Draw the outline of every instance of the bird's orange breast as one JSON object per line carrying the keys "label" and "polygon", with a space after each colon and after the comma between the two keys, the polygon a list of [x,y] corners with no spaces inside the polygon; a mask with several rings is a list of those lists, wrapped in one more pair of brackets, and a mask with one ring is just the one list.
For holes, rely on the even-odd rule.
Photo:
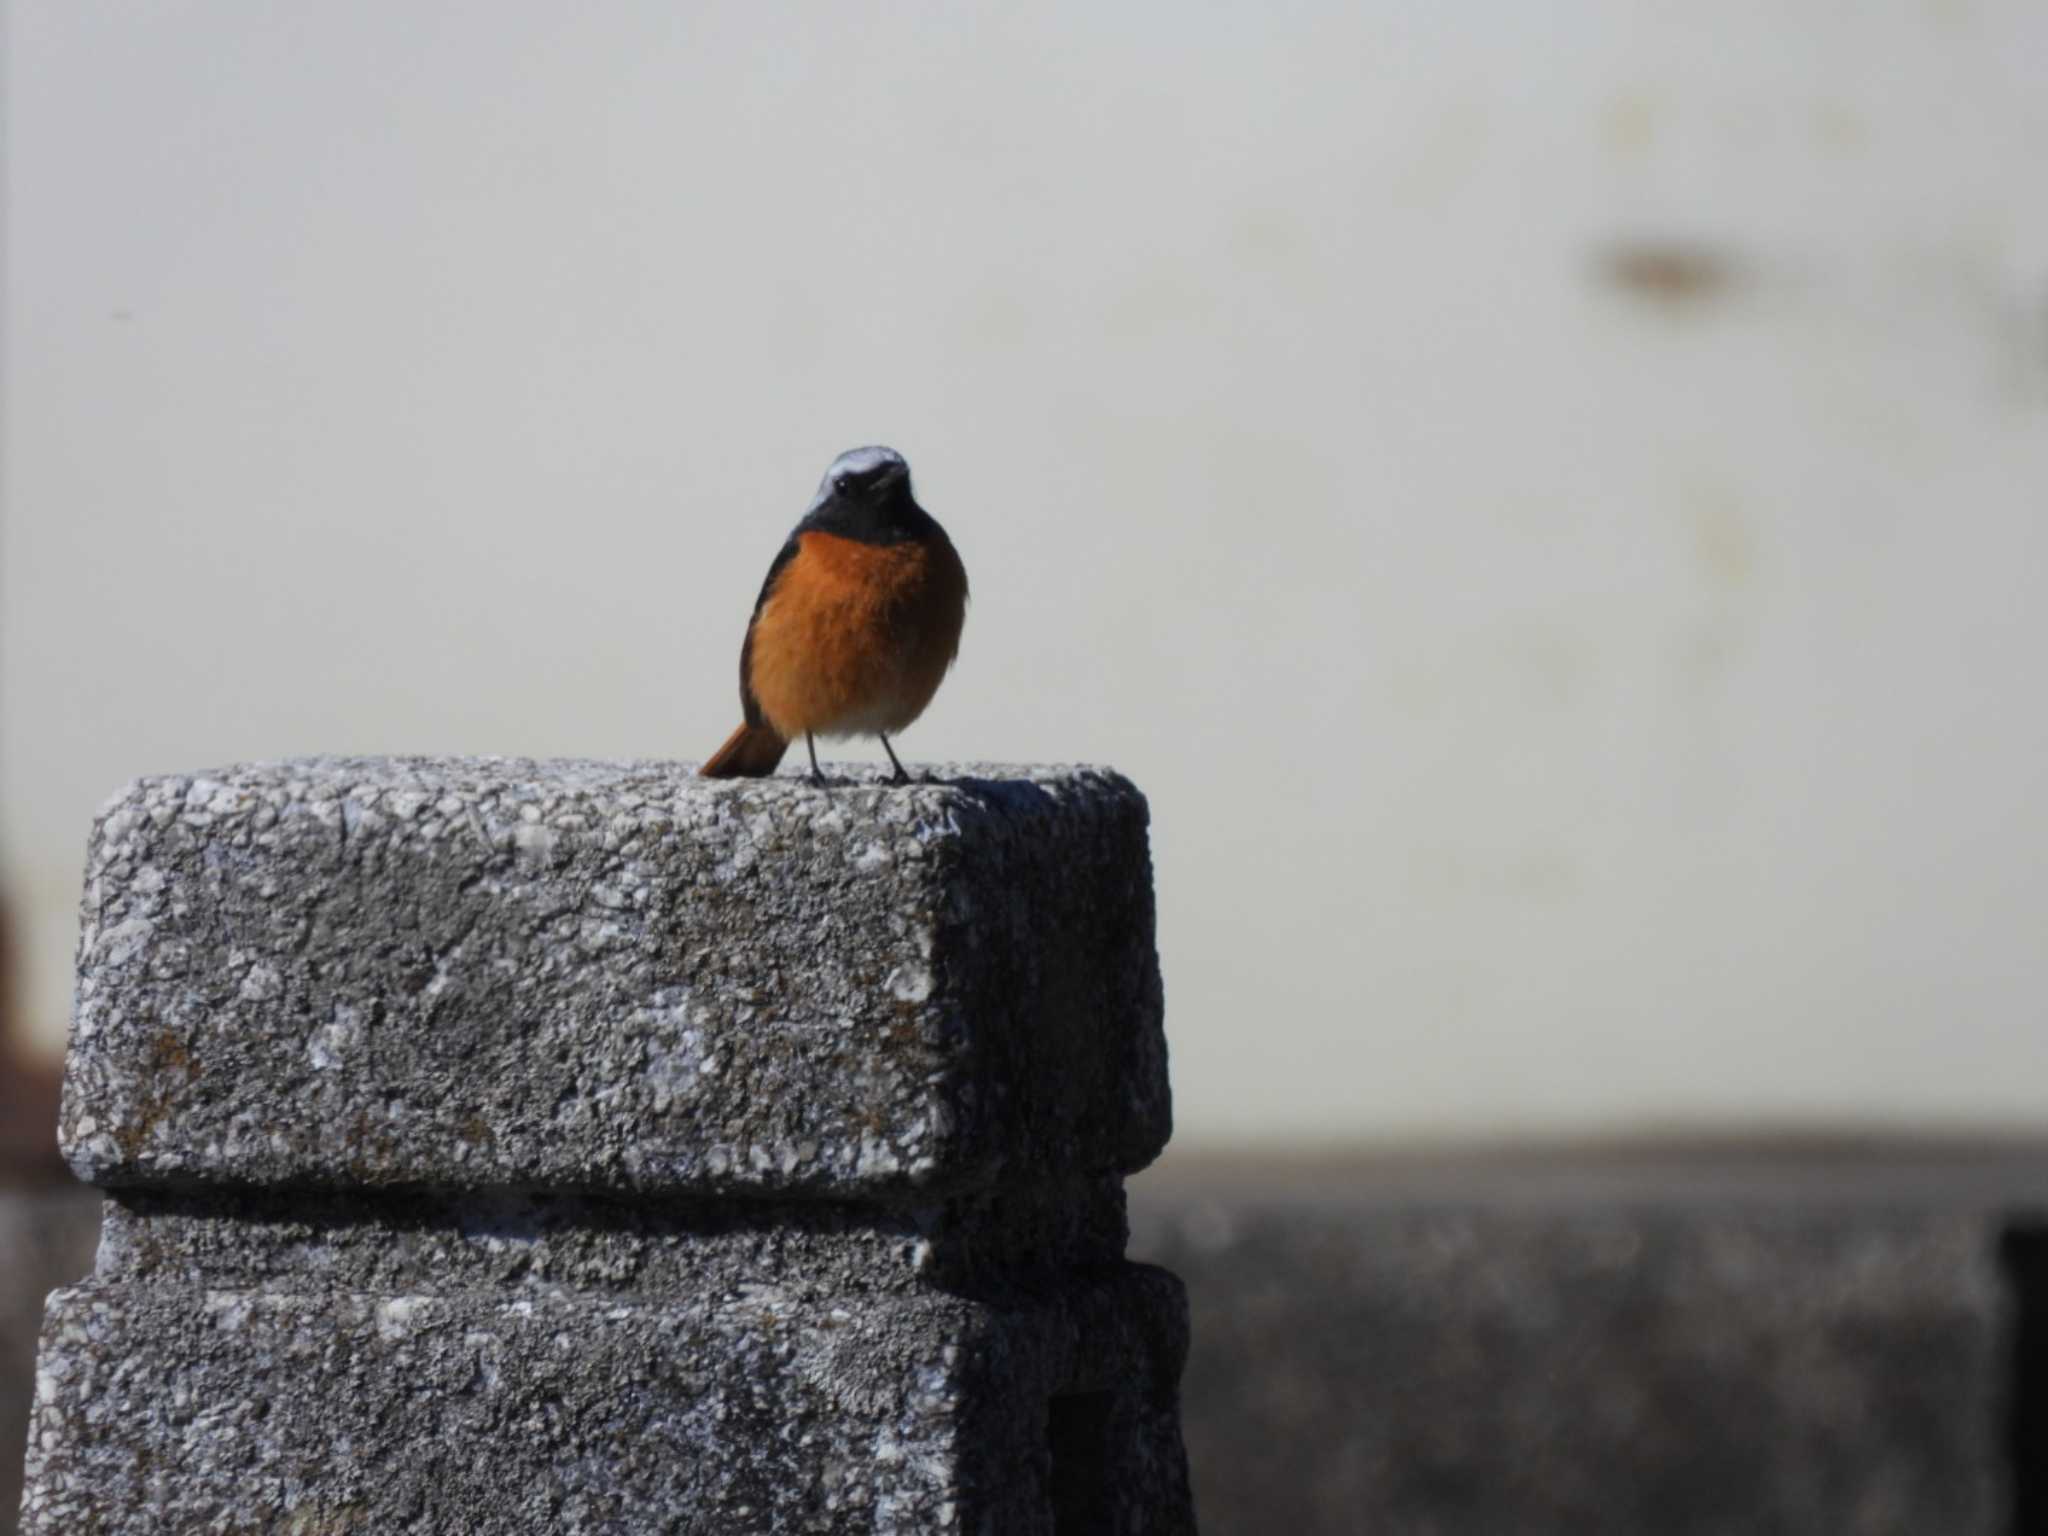
{"label": "bird's orange breast", "polygon": [[900,731],[924,711],[956,654],[968,595],[965,571],[944,533],[919,541],[877,545],[813,530],[799,535],[799,545],[756,614],[750,638],[750,686],[768,722],[788,740],[809,732],[826,735]]}

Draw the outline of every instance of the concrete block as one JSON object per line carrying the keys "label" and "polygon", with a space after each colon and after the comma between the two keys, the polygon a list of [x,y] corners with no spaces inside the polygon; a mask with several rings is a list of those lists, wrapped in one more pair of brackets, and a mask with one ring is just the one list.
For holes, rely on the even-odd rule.
{"label": "concrete block", "polygon": [[23,1518],[29,1536],[79,1532],[955,1532],[986,1536],[1193,1532],[1175,1397],[1186,1344],[1185,1296],[1170,1274],[1126,1262],[1122,1176],[1156,1154],[1170,1127],[1144,801],[1124,779],[1094,770],[989,770],[916,786],[706,783],[673,766],[325,759],[141,782],[106,808],[91,841],[78,1007],[61,1122],[66,1155],[108,1194],[96,1270],[51,1300],[42,1338]]}
{"label": "concrete block", "polygon": [[461,1184],[711,1195],[934,1193],[1071,1173],[1138,1169],[1164,1146],[1170,1124],[1144,799],[1118,775],[1086,769],[982,769],[905,789],[865,783],[818,791],[799,779],[705,782],[680,765],[331,758],[139,781],[104,809],[89,844],[80,980],[60,1139],[78,1175],[106,1187],[222,1180],[258,1185]]}
{"label": "concrete block", "polygon": [[1182,1182],[1132,1200],[1133,1252],[1172,1267],[1190,1286],[1194,1339],[1182,1408],[1198,1498],[1210,1529],[1538,1536],[1739,1536],[1766,1531],[1858,1536],[2004,1536],[2013,1526],[2009,1415],[2017,1374],[2009,1345],[2014,1311],[1998,1257],[2005,1217],[1970,1200],[1912,1204],[1878,1181],[1857,1201],[1789,1202],[1766,1193],[1730,1203],[1664,1198],[1507,1208],[1433,1188],[1425,1201],[1345,1197],[1322,1180],[1314,1194],[1206,1195]]}
{"label": "concrete block", "polygon": [[[502,1532],[974,1532],[996,1536],[1189,1530],[1174,1395],[1185,1331],[1179,1288],[1161,1272],[1130,1266],[1038,1301],[927,1294],[817,1298],[752,1280],[704,1295],[447,1289],[398,1293],[99,1284],[58,1292],[46,1318],[26,1523],[30,1533],[139,1531]],[[1087,1524],[1057,1522],[1058,1500],[1081,1500]]]}

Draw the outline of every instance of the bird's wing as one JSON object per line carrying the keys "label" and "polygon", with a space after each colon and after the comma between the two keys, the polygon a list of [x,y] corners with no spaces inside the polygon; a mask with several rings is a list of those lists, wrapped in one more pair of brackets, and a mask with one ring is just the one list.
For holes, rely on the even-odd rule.
{"label": "bird's wing", "polygon": [[764,723],[764,718],[751,685],[751,662],[755,624],[763,607],[784,570],[800,550],[799,536],[793,533],[776,555],[765,577],[749,620],[739,662],[740,691],[745,721],[754,727]]}

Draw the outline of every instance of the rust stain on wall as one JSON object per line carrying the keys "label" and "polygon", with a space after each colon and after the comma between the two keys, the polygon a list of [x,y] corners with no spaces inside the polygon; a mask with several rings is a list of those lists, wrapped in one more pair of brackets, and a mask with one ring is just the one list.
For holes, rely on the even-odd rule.
{"label": "rust stain on wall", "polygon": [[1665,306],[1695,305],[1721,296],[1738,280],[1738,265],[1726,252],[1705,244],[1681,240],[1632,240],[1613,243],[1597,253],[1594,267],[1602,280],[1632,296]]}

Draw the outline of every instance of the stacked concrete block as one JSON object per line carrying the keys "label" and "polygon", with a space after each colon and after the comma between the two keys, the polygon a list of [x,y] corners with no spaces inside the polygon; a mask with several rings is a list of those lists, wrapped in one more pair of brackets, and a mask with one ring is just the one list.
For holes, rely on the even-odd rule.
{"label": "stacked concrete block", "polygon": [[140,782],[104,810],[92,838],[62,1140],[74,1168],[107,1194],[97,1270],[50,1301],[43,1333],[23,1517],[26,1532],[748,1532],[1179,1533],[1193,1530],[1175,1400],[1187,1333],[1181,1287],[1165,1272],[1124,1261],[1123,1180],[1165,1145],[1170,1120],[1144,801],[1126,781],[1101,771],[989,769],[916,785],[701,782],[675,766],[458,760],[311,760]]}
{"label": "stacked concrete block", "polygon": [[2044,1529],[2041,1336],[2047,1286],[2014,1283],[2015,1215],[2042,1185],[2037,1163],[1995,1189],[1970,1165],[1849,1168],[1818,1179],[1793,1160],[1758,1159],[1719,1179],[1652,1167],[1622,1190],[1605,1164],[1546,1193],[1542,1157],[1503,1172],[1469,1167],[1407,1182],[1370,1169],[1325,1170],[1254,1180],[1172,1179],[1133,1191],[1133,1248],[1186,1278],[1198,1345],[1184,1384],[1183,1415],[1200,1504],[1211,1528],[1327,1536],[1364,1531],[1533,1536],[1738,1536],[1756,1531],[1868,1536],[2002,1536]]}

